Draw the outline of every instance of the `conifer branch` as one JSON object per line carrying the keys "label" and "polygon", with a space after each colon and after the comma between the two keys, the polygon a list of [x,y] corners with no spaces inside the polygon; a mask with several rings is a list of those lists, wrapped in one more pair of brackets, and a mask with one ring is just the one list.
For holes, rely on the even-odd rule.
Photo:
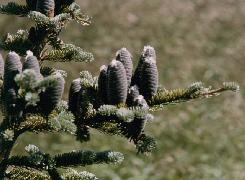
{"label": "conifer branch", "polygon": [[85,171],[79,172],[73,169],[69,169],[68,171],[63,174],[62,175],[62,179],[67,180],[72,180],[70,179],[75,180],[97,180],[98,178],[93,174],[89,172]]}
{"label": "conifer branch", "polygon": [[27,6],[23,5],[20,5],[14,2],[10,2],[6,5],[0,5],[0,13],[5,14],[12,15],[23,16],[21,17],[26,16],[28,15],[26,14],[28,14],[30,10]]}
{"label": "conifer branch", "polygon": [[85,151],[73,151],[73,152],[56,155],[54,158],[57,167],[61,167],[78,166],[85,166],[95,164],[99,164],[103,163],[110,164],[110,163],[115,164],[120,164],[123,160],[124,158],[122,154],[118,152],[108,151],[101,152]]}
{"label": "conifer branch", "polygon": [[20,167],[10,166],[12,167],[9,167],[6,173],[6,178],[18,180],[28,179],[37,180],[50,180],[50,177],[46,174],[42,172],[35,169],[30,168]]}
{"label": "conifer branch", "polygon": [[124,156],[120,153],[119,152],[107,151],[100,152],[88,151],[73,151],[69,153],[59,154],[53,157],[40,151],[37,147],[33,145],[26,146],[26,150],[29,154],[29,156],[14,156],[2,162],[3,163],[7,164],[9,166],[16,166],[29,168],[33,168],[37,170],[41,170],[50,172],[50,170],[54,172],[56,168],[64,168],[76,166],[85,166],[95,164],[103,164],[101,163],[110,164],[119,164],[124,160]]}
{"label": "conifer branch", "polygon": [[77,47],[71,44],[64,44],[60,49],[52,50],[42,57],[41,60],[44,61],[62,62],[68,62],[72,61],[79,62],[89,62],[93,60],[94,60],[93,55],[90,53],[86,52],[79,47]]}
{"label": "conifer branch", "polygon": [[91,24],[91,18],[88,16],[82,13],[80,7],[77,3],[72,3],[69,7],[64,9],[64,12],[69,13],[71,15],[72,19],[76,21],[78,23],[82,25],[86,26]]}
{"label": "conifer branch", "polygon": [[12,34],[8,33],[6,37],[4,39],[0,40],[0,48],[1,48],[7,51],[15,51],[15,52],[20,54],[21,55],[25,55],[27,50],[31,49],[31,43],[28,38],[29,34],[27,31],[23,30],[18,30],[16,34]]}
{"label": "conifer branch", "polygon": [[238,92],[239,90],[239,85],[236,84],[238,83],[232,82],[224,82],[222,87],[215,89],[210,88],[212,87],[205,87],[203,83],[199,82],[191,84],[189,87],[185,88],[181,88],[172,90],[158,90],[157,94],[151,98],[148,102],[151,108],[150,107],[151,112],[156,110],[161,109],[165,106],[171,104],[177,104],[177,103],[190,101],[196,99],[210,98],[211,97],[220,95],[222,92],[229,91]]}

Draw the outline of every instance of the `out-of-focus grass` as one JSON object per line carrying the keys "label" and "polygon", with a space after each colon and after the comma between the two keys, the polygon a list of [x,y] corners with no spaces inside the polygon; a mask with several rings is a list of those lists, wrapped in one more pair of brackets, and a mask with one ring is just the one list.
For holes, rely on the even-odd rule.
{"label": "out-of-focus grass", "polygon": [[[72,42],[94,53],[96,60],[90,64],[78,63],[51,64],[57,67],[67,70],[69,74],[67,84],[68,88],[70,80],[76,78],[80,70],[88,70],[98,75],[99,66],[109,63],[117,49],[125,46],[130,50],[136,63],[140,52],[144,45],[148,44],[154,46],[157,52],[157,61],[160,73],[160,82],[166,88],[184,87],[192,82],[201,80],[208,84],[217,85],[221,82],[234,80],[239,82],[241,89],[240,94],[227,93],[219,97],[202,101],[197,101],[168,107],[162,112],[156,113],[154,122],[147,125],[146,132],[156,137],[158,141],[158,148],[155,153],[147,157],[135,154],[134,147],[126,141],[118,137],[111,137],[94,131],[90,142],[82,144],[76,142],[74,138],[66,135],[57,135],[43,134],[37,135],[29,134],[21,137],[13,153],[22,153],[25,145],[32,143],[39,145],[43,150],[53,154],[74,149],[92,149],[99,150],[112,149],[125,153],[125,162],[119,166],[98,165],[89,167],[85,169],[97,174],[102,179],[151,179],[155,180],[170,179],[245,179],[245,110],[245,95],[244,91],[245,83],[245,48],[245,1],[239,0],[224,0],[220,1],[206,0],[155,0],[151,1],[143,0],[106,0],[102,1],[92,0],[79,1],[84,11],[93,17],[93,24],[89,27],[84,27],[74,24],[69,25],[61,35],[66,42]],[[0,21],[0,33],[15,32],[19,28],[26,28],[30,23],[21,18],[1,16]]]}

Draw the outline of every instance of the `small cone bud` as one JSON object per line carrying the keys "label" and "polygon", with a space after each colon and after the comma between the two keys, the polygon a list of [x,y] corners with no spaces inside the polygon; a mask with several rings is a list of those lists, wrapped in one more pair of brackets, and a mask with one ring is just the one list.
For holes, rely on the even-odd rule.
{"label": "small cone bud", "polygon": [[20,106],[17,101],[17,97],[15,89],[11,88],[6,91],[6,98],[5,96],[6,108],[7,112],[10,123],[13,123],[17,121],[21,118],[22,114],[22,109],[21,111]]}
{"label": "small cone bud", "polygon": [[143,64],[142,75],[142,82],[140,85],[140,92],[144,97],[145,99],[149,99],[156,94],[158,85],[158,73],[157,66],[155,62],[154,58],[150,57],[146,59]]}
{"label": "small cone bud", "polygon": [[130,86],[127,98],[127,104],[128,106],[132,106],[135,100],[139,95],[139,90],[137,85],[135,85],[131,87]]}
{"label": "small cone bud", "polygon": [[5,100],[6,104],[7,110],[8,113],[12,113],[12,114],[16,112],[12,112],[16,106],[17,98],[17,97],[16,93],[14,89],[8,89],[6,93],[6,102]]}
{"label": "small cone bud", "polygon": [[54,17],[55,4],[54,0],[37,0],[36,11],[40,12],[45,15],[49,17]]}
{"label": "small cone bud", "polygon": [[120,61],[123,64],[126,71],[128,86],[129,87],[131,83],[132,73],[133,68],[132,57],[130,53],[126,48],[123,48],[119,50],[116,55],[116,60]]}
{"label": "small cone bud", "polygon": [[21,73],[22,69],[22,66],[19,55],[14,52],[10,52],[7,56],[5,63],[4,70],[4,89],[7,90],[11,88],[17,89],[17,87],[16,83],[14,79],[17,74]]}
{"label": "small cone bud", "polygon": [[104,64],[103,66],[101,66],[100,70],[100,74],[98,80],[98,93],[100,97],[104,104],[108,103],[107,102],[107,68]]}
{"label": "small cone bud", "polygon": [[74,80],[73,80],[70,87],[69,93],[68,110],[72,112],[74,115],[78,109],[77,110],[78,102],[78,98],[79,92],[81,88],[80,80],[79,78]]}
{"label": "small cone bud", "polygon": [[148,109],[149,107],[146,101],[142,95],[140,95],[134,100],[133,104],[134,106],[138,106],[145,109]]}
{"label": "small cone bud", "polygon": [[128,130],[127,137],[137,142],[137,141],[144,130],[147,119],[147,118],[143,116],[144,117],[135,117],[133,121],[129,124]]}
{"label": "small cone bud", "polygon": [[56,75],[57,77],[57,83],[56,85],[52,87],[48,87],[45,92],[41,93],[40,96],[40,105],[42,112],[43,113],[47,115],[55,108],[61,99],[61,98],[63,94],[65,82],[63,77],[60,75]]}
{"label": "small cone bud", "polygon": [[36,57],[34,56],[33,55],[31,51],[28,51],[27,54],[26,59],[23,64],[23,71],[27,69],[31,69],[35,71],[34,72],[36,73],[37,80],[38,78],[39,80],[42,79],[42,76],[40,72],[40,68],[39,63]]}
{"label": "small cone bud", "polygon": [[81,86],[80,91],[78,93],[78,103],[77,105],[78,109],[77,114],[79,118],[79,119],[83,119],[86,113],[86,109],[87,103],[86,105],[87,97],[87,89],[85,87]]}
{"label": "small cone bud", "polygon": [[127,94],[127,81],[126,72],[124,67],[122,63],[118,61],[114,60],[113,60],[109,66],[108,69],[108,95],[107,93],[109,104],[115,105],[119,104],[124,103],[126,102]]}

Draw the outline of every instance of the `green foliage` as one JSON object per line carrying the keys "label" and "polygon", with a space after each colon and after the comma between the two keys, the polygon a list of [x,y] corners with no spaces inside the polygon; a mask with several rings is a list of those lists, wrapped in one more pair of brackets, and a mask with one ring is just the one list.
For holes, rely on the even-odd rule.
{"label": "green foliage", "polygon": [[61,176],[65,180],[96,180],[99,178],[95,178],[97,177],[93,174],[85,171],[79,172],[75,171],[77,170],[71,169],[69,170]]}
{"label": "green foliage", "polygon": [[16,3],[12,2],[11,2],[6,5],[0,5],[0,13],[5,14],[12,15],[25,16],[29,13],[30,9],[26,6],[24,5],[20,5]]}
{"label": "green foliage", "polygon": [[62,154],[58,155],[54,158],[56,163],[56,166],[59,167],[78,166],[76,165],[83,166],[95,164],[107,163],[107,164],[111,163],[115,164],[119,164],[123,161],[124,157],[121,153],[117,152],[107,151],[103,152],[83,151],[72,151],[74,152]]}
{"label": "green foliage", "polygon": [[6,177],[10,179],[21,180],[25,179],[42,180],[48,180],[49,178],[49,176],[44,173],[43,173],[40,171],[38,171],[33,169],[21,167],[11,167],[6,173]]}
{"label": "green foliage", "polygon": [[61,49],[55,50],[50,51],[49,53],[42,57],[42,60],[45,61],[62,62],[70,62],[68,61],[83,62],[81,61],[89,62],[93,60],[93,55],[90,53],[86,52],[80,48],[75,46],[71,44],[66,44],[62,46]]}
{"label": "green foliage", "polygon": [[5,50],[14,51],[20,54],[20,55],[24,55],[25,54],[27,50],[31,48],[31,44],[28,39],[28,35],[29,35],[28,31],[22,30],[18,30],[16,34],[13,35],[8,33],[8,34],[0,43],[0,47]]}

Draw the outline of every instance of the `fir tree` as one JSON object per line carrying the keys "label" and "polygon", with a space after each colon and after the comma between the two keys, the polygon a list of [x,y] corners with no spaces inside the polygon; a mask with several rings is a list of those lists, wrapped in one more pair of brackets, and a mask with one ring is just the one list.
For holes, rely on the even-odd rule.
{"label": "fir tree", "polygon": [[[62,100],[66,74],[59,70],[48,67],[42,66],[42,61],[67,62],[71,61],[82,62],[89,62],[93,60],[93,55],[74,45],[64,43],[59,37],[60,32],[71,20],[86,26],[90,24],[90,18],[82,13],[78,4],[71,0],[26,0],[26,5],[20,5],[12,2],[4,5],[0,5],[0,12],[4,14],[22,16],[35,22],[35,26],[25,30],[18,30],[16,34],[9,34],[1,40],[0,45],[1,49],[9,52],[6,58],[0,57],[0,69],[1,109],[3,116],[3,120],[0,126],[0,179],[65,179],[98,179],[90,172],[78,172],[70,167],[107,163],[119,164],[124,159],[123,154],[109,150],[102,152],[80,150],[52,156],[44,152],[34,145],[30,145],[26,147],[27,156],[10,156],[11,151],[18,137],[22,134],[28,132],[48,132],[70,133],[82,142],[90,139],[90,128],[96,129],[101,132],[124,137],[134,143],[138,153],[151,153],[156,146],[156,141],[145,133],[144,128],[153,117],[151,113],[161,109],[168,105],[216,96],[225,91],[239,91],[239,86],[233,82],[224,82],[221,87],[214,89],[205,87],[203,83],[197,82],[185,88],[169,90],[159,88],[156,53],[153,47],[145,46],[143,50],[137,67],[133,75],[132,58],[130,53],[125,47],[119,50],[111,64],[100,68],[99,77],[94,77],[87,71],[81,72],[79,77],[71,83],[68,103]],[[20,60],[21,56],[27,57],[22,65]],[[67,169],[65,173],[60,173],[60,168]]]}

